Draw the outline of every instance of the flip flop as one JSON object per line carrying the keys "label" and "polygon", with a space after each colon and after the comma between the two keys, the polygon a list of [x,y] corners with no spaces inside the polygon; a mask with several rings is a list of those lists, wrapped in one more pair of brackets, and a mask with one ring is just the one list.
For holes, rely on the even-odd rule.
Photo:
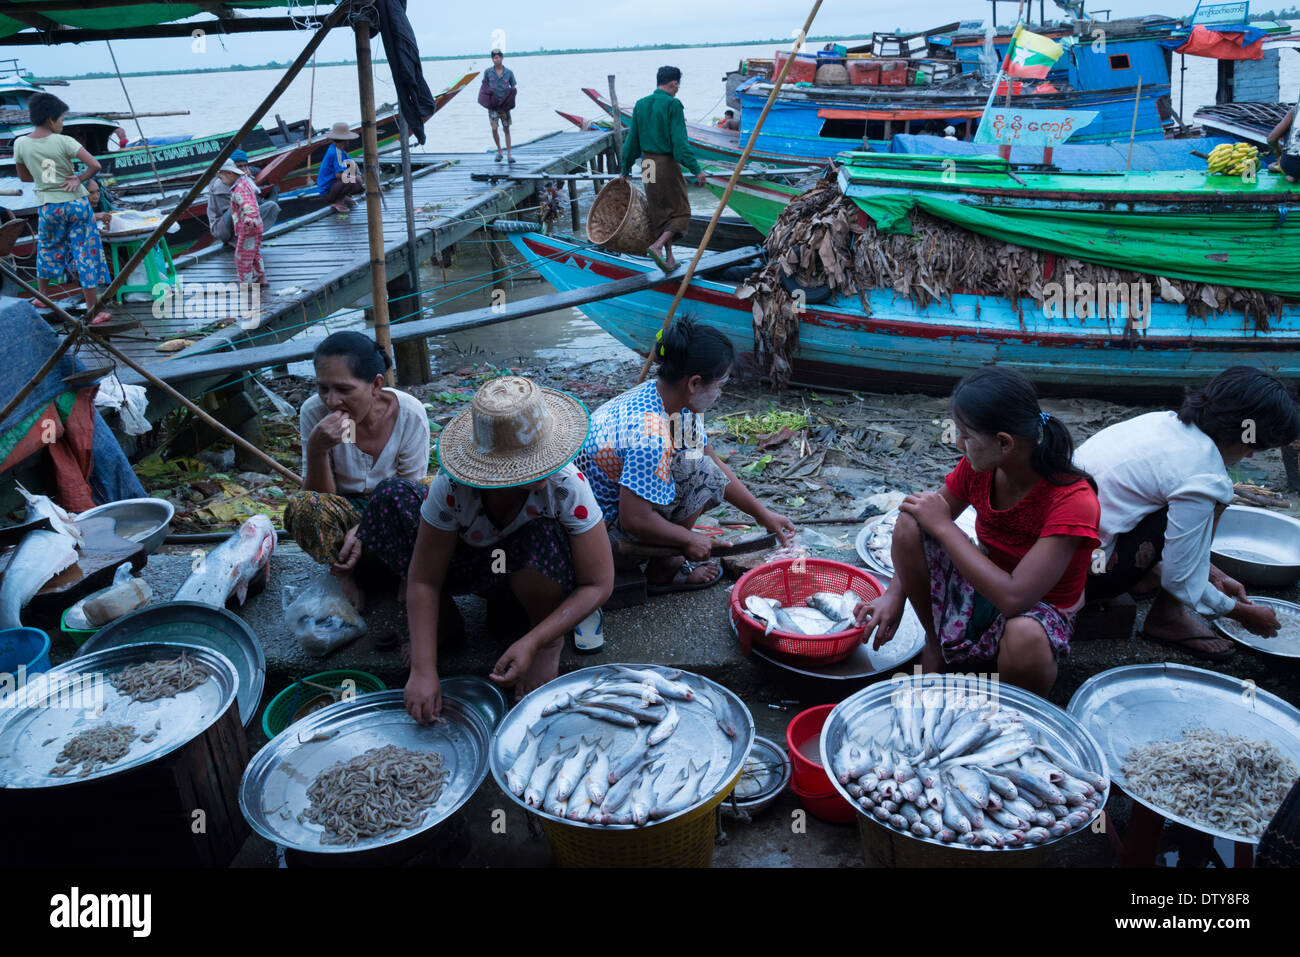
{"label": "flip flop", "polygon": [[1143,630],[1138,635],[1142,638],[1178,650],[1183,653],[1199,659],[1215,662],[1225,661],[1232,657],[1235,652],[1234,646],[1223,652],[1209,652],[1191,646],[1187,643],[1194,640],[1218,639],[1213,635],[1192,635],[1179,639],[1169,639],[1157,637]]}
{"label": "flip flop", "polygon": [[666,275],[672,274],[673,269],[668,266],[666,258],[651,249],[647,249],[646,253],[659,267]]}
{"label": "flip flop", "polygon": [[[671,582],[662,584],[647,581],[647,595],[656,595],[678,592],[699,590],[714,586],[723,579],[724,574],[720,564],[714,561],[706,562],[698,562],[683,561],[677,570]],[[705,564],[717,567],[719,573],[712,579],[705,582],[687,582],[688,577],[696,568]]]}

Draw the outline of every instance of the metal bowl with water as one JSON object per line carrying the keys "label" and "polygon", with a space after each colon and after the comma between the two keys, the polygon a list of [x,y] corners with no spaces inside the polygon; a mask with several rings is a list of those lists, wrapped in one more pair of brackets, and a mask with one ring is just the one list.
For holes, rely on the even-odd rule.
{"label": "metal bowl with water", "polygon": [[1245,584],[1264,588],[1285,588],[1300,581],[1300,520],[1267,509],[1243,506],[1229,506],[1220,519],[1211,546],[1213,563],[1224,572]]}
{"label": "metal bowl with water", "polygon": [[148,497],[122,500],[101,505],[81,513],[77,517],[78,522],[93,518],[106,517],[116,520],[114,532],[118,537],[143,544],[148,554],[153,554],[160,547],[168,534],[175,510],[170,502],[162,499]]}

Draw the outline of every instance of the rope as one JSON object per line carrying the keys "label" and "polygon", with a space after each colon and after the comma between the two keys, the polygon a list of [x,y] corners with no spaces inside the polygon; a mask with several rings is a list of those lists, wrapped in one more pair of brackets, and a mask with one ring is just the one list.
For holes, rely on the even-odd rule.
{"label": "rope", "polygon": [[119,67],[110,41],[106,40],[106,45],[113,63],[114,69],[122,89],[128,108],[131,112],[141,140],[143,142],[147,157],[156,179],[160,193],[165,193],[165,189],[155,163],[150,144],[143,131],[135,109],[132,103]]}

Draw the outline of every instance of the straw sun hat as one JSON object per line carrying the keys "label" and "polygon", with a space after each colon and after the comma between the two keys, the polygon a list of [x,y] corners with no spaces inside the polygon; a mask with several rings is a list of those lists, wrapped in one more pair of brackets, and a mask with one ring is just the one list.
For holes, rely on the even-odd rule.
{"label": "straw sun hat", "polygon": [[589,429],[589,414],[581,401],[566,393],[537,386],[533,381],[520,377],[500,377],[483,384],[475,394],[471,408],[460,413],[438,434],[438,464],[456,481],[475,488],[507,488],[539,481],[568,464],[581,450]]}
{"label": "straw sun hat", "polygon": [[350,140],[357,139],[358,135],[351,130],[347,123],[343,121],[339,121],[334,123],[326,137],[335,140]]}

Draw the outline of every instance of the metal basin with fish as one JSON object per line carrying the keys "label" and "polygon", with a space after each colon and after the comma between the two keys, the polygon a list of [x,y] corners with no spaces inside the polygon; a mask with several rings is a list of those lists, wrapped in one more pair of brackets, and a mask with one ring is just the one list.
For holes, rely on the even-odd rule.
{"label": "metal basin with fish", "polygon": [[1223,636],[1260,653],[1286,658],[1300,659],[1300,605],[1278,599],[1261,596],[1249,596],[1252,603],[1273,607],[1281,626],[1277,635],[1271,638],[1254,634],[1239,622],[1225,617],[1213,620],[1212,625]]}
{"label": "metal basin with fish", "polygon": [[[855,538],[855,548],[863,563],[874,572],[891,580],[894,574],[891,555],[892,529],[900,513],[897,508],[889,512],[867,519]],[[976,513],[972,507],[968,507],[955,519],[955,524],[965,532],[970,539],[978,544],[975,527]]]}
{"label": "metal basin with fish", "polygon": [[1164,817],[1204,833],[1242,843],[1258,843],[1258,838],[1216,829],[1204,823],[1180,816],[1133,793],[1124,775],[1123,761],[1134,747],[1179,738],[1184,730],[1205,728],[1245,738],[1267,741],[1293,761],[1300,765],[1300,710],[1286,701],[1247,682],[1204,669],[1172,663],[1159,663],[1116,667],[1091,677],[1073,695],[1067,709],[1099,742],[1115,782],[1130,797]]}
{"label": "metal basin with fish", "polygon": [[[225,656],[209,648],[195,645],[158,642],[117,647],[78,657],[29,679],[25,687],[0,699],[0,788],[47,788],[70,787],[130,771],[163,758],[191,742],[214,724],[237,698],[239,679],[235,665]],[[187,691],[145,703],[115,691],[105,678],[132,664],[177,657],[183,652],[208,669],[209,679]],[[107,723],[132,726],[139,733],[126,755],[83,776],[51,774],[63,745],[76,735]],[[148,742],[142,739],[156,731]]]}
{"label": "metal basin with fish", "polygon": [[266,663],[261,643],[244,620],[227,610],[196,602],[165,602],[144,607],[106,625],[86,640],[77,653],[77,659],[108,649],[157,642],[174,642],[208,647],[234,662],[239,676],[239,707],[241,722],[246,728],[256,715],[264,690]]}
{"label": "metal basin with fish", "polygon": [[114,534],[122,538],[142,544],[150,555],[156,552],[166,538],[175,510],[170,502],[162,499],[148,497],[114,501],[88,510],[76,516],[78,522],[97,517],[107,517],[115,520]]}
{"label": "metal basin with fish", "polygon": [[[486,777],[490,730],[484,718],[470,705],[444,692],[442,717],[434,724],[419,725],[406,712],[401,689],[363,694],[315,712],[290,726],[261,749],[248,764],[239,791],[239,806],[251,827],[266,839],[295,851],[304,862],[337,864],[346,858],[348,863],[373,866],[401,863],[435,842],[438,827],[466,803]],[[390,835],[364,838],[353,844],[323,844],[323,827],[297,819],[311,804],[306,792],[319,773],[333,765],[386,745],[440,753],[450,777],[419,826]]]}
{"label": "metal basin with fish", "polygon": [[[616,836],[670,831],[674,822],[691,817],[700,807],[715,806],[731,791],[754,744],[755,728],[751,713],[735,694],[711,680],[692,673],[676,673],[667,668],[646,664],[609,664],[579,670],[561,676],[529,694],[508,714],[493,738],[490,763],[492,775],[507,797],[540,819],[544,826],[592,835],[591,841],[617,841]],[[529,804],[509,786],[508,775],[526,740],[526,730],[541,737],[536,747],[542,756],[553,754],[558,744],[564,750],[583,739],[599,738],[607,747],[610,760],[616,763],[639,739],[639,731],[568,709],[542,715],[557,699],[586,690],[596,678],[616,674],[620,667],[653,672],[686,685],[692,691],[693,701],[672,700],[679,716],[675,730],[654,748],[655,760],[663,764],[658,787],[674,781],[691,763],[697,768],[707,767],[692,805],[639,825],[633,824],[600,824],[554,817]],[[631,850],[626,866],[642,863]],[[721,720],[733,734],[729,736],[720,725]]]}
{"label": "metal basin with fish", "polygon": [[[881,864],[888,866],[1035,866],[1042,862],[1047,847],[1088,829],[1086,825],[1040,843],[997,848],[986,846],[969,847],[958,843],[947,844],[934,837],[923,837],[897,830],[871,816],[855,800],[835,773],[828,775],[835,790],[856,808],[865,851]],[[984,683],[981,688],[1001,709],[1019,712],[1034,738],[1044,740],[1056,751],[1080,768],[1108,778],[1107,763],[1100,745],[1078,720],[1040,697],[1010,685]],[[900,691],[935,687],[931,682],[949,680],[937,687],[957,688],[951,681],[962,677],[927,674],[902,677],[870,685],[842,701],[831,713],[823,727],[820,743],[820,757],[823,767],[835,769],[834,759],[849,732],[865,731],[870,737],[881,737],[890,727],[894,709],[893,696]],[[1109,785],[1100,795],[1096,805],[1102,809],[1109,794]]]}
{"label": "metal basin with fish", "polygon": [[1215,565],[1229,575],[1248,585],[1269,588],[1284,588],[1300,581],[1300,520],[1263,508],[1243,506],[1229,506],[1220,518],[1211,546],[1211,552]]}

